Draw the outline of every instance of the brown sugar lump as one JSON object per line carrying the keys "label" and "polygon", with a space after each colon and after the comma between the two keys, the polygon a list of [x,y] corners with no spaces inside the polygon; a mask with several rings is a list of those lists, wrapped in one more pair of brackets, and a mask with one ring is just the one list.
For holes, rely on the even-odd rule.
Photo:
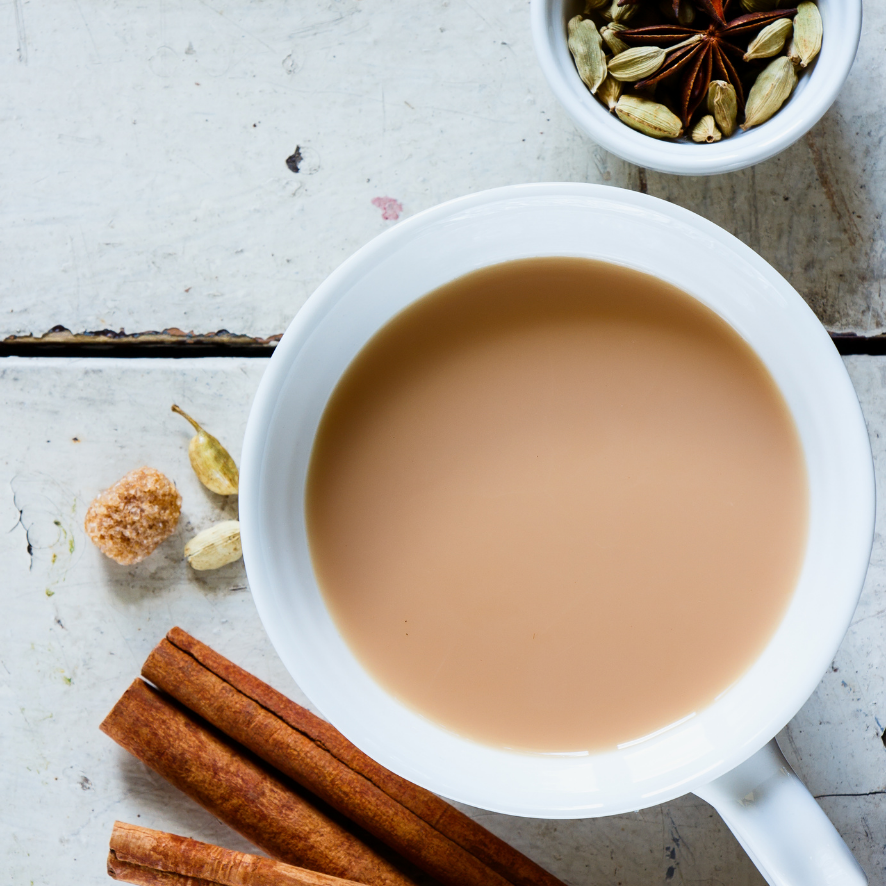
{"label": "brown sugar lump", "polygon": [[86,514],[85,529],[92,542],[107,556],[121,564],[128,565],[140,562],[153,552],[160,544],[174,532],[180,516],[182,499],[174,484],[160,472],[152,468],[143,467],[130,472],[93,500]]}

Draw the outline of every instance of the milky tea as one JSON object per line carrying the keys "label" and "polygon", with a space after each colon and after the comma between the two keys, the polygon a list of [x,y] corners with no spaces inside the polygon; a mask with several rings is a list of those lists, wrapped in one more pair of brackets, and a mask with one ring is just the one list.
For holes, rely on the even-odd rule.
{"label": "milky tea", "polygon": [[312,452],[307,482],[306,517],[312,563],[328,609],[354,655],[381,686],[408,706],[452,732],[488,745],[539,752],[599,751],[648,735],[705,708],[742,676],[766,646],[786,611],[799,574],[807,539],[809,494],[802,445],[786,403],[762,362],[734,330],[708,308],[673,286],[634,270],[579,258],[540,258],[505,263],[469,274],[418,300],[383,327],[351,362],[326,406]]}

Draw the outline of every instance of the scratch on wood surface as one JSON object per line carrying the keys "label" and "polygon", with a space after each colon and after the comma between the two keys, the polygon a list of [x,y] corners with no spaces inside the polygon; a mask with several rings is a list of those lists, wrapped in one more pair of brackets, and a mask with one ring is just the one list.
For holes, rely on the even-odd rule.
{"label": "scratch on wood surface", "polygon": [[22,63],[26,65],[28,60],[27,43],[27,37],[25,27],[22,0],[14,0],[14,7],[18,44],[17,48],[18,60]]}
{"label": "scratch on wood surface", "polygon": [[847,238],[852,246],[858,245],[861,236],[852,211],[844,194],[835,181],[832,167],[825,148],[819,139],[820,137],[813,128],[806,136],[816,174],[834,214],[841,225]]}
{"label": "scratch on wood surface", "polygon": [[81,6],[79,0],[75,0],[75,4],[83,22],[86,31],[89,37],[97,61],[101,61],[98,48],[88,22]]}
{"label": "scratch on wood surface", "polygon": [[254,33],[243,28],[241,24],[235,21],[220,10],[211,5],[205,0],[198,0],[201,4],[211,11],[215,13],[227,24],[238,31],[241,34],[246,36],[255,41],[260,45],[272,51],[275,50],[273,46]]}
{"label": "scratch on wood surface", "polygon": [[690,860],[694,861],[694,854],[690,845],[680,832],[675,821],[669,809],[667,814],[670,824],[670,838],[675,847],[684,851]]}
{"label": "scratch on wood surface", "polygon": [[26,547],[29,560],[29,573],[33,568],[33,545],[30,539],[29,528],[24,521],[24,508],[19,506],[14,486],[11,481],[10,485],[12,489],[14,507],[19,512],[19,519],[16,526],[21,526],[25,534]]}
{"label": "scratch on wood surface", "polygon": [[[757,202],[756,200],[750,200],[750,218],[749,244],[755,251],[760,252],[761,235]],[[757,184],[756,169],[752,166],[749,171],[750,181],[750,193],[757,194]]]}
{"label": "scratch on wood surface", "polygon": [[490,30],[493,30],[493,26],[487,18],[471,3],[467,0],[463,0],[465,6],[471,10]]}

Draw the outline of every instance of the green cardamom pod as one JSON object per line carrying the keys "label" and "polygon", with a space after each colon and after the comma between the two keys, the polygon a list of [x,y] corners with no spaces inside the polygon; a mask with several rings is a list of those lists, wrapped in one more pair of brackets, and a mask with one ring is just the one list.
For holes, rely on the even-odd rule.
{"label": "green cardamom pod", "polygon": [[621,82],[609,75],[600,86],[596,94],[597,98],[607,106],[609,111],[613,112],[622,94],[623,87]]}
{"label": "green cardamom pod", "polygon": [[629,45],[619,38],[618,33],[627,29],[627,25],[613,22],[603,27],[600,33],[605,43],[613,54],[617,55],[629,49]]}
{"label": "green cardamom pod", "polygon": [[665,60],[667,53],[663,48],[651,46],[641,46],[628,49],[612,58],[608,65],[609,74],[615,78],[624,82],[635,82],[649,77],[661,67]]}
{"label": "green cardamom pod", "polygon": [[173,405],[172,410],[186,419],[198,433],[191,438],[189,445],[189,458],[193,469],[201,483],[212,491],[224,495],[238,494],[239,472],[233,459],[220,442],[213,436],[209,434],[192,418],[177,405]]}
{"label": "green cardamom pod", "polygon": [[242,548],[239,521],[231,520],[218,523],[202,531],[188,541],[184,548],[184,555],[193,569],[200,571],[214,570],[242,558]]}
{"label": "green cardamom pod", "polygon": [[713,115],[715,122],[723,136],[729,137],[735,132],[737,125],[738,106],[736,92],[733,86],[726,81],[715,80],[710,83],[707,95],[707,110]]}
{"label": "green cardamom pod", "polygon": [[619,5],[619,0],[612,0],[611,4],[608,10],[603,13],[604,17],[610,21],[620,23],[625,23],[634,18],[640,8],[640,3],[627,3],[624,5]]}
{"label": "green cardamom pod", "polygon": [[749,45],[747,51],[743,57],[745,61],[772,57],[780,53],[784,47],[792,32],[794,26],[789,18],[779,19],[762,29]]}
{"label": "green cardamom pod", "polygon": [[696,16],[696,9],[686,0],[679,0],[675,7],[674,0],[660,0],[658,8],[661,14],[667,21],[676,22],[685,27],[693,23]]}
{"label": "green cardamom pod", "polygon": [[700,143],[711,143],[721,141],[722,134],[717,127],[713,115],[706,115],[699,120],[692,129],[690,135],[693,142]]}
{"label": "green cardamom pod", "polygon": [[740,0],[740,5],[747,13],[766,12],[775,10],[779,4],[779,0]]}
{"label": "green cardamom pod", "polygon": [[693,23],[696,16],[696,9],[686,0],[680,0],[678,9],[677,18],[678,23],[684,27]]}
{"label": "green cardamom pod", "polygon": [[773,60],[758,76],[748,95],[745,112],[745,121],[740,128],[747,130],[768,120],[780,109],[795,87],[798,79],[794,66],[789,58],[783,56]]}
{"label": "green cardamom pod", "polygon": [[632,128],[646,135],[656,138],[675,138],[682,134],[682,124],[679,118],[663,105],[647,99],[631,95],[622,95],[616,104],[615,111],[620,120]]}
{"label": "green cardamom pod", "polygon": [[611,3],[611,0],[586,0],[584,14],[588,15],[592,12],[601,10],[605,7],[609,7]]}
{"label": "green cardamom pod", "polygon": [[609,73],[617,79],[627,82],[634,82],[645,79],[655,73],[663,65],[668,53],[685,46],[693,45],[704,39],[704,35],[697,34],[666,49],[653,46],[642,46],[630,48],[616,55],[609,61],[608,66]]}
{"label": "green cardamom pod", "polygon": [[808,1],[797,4],[797,12],[793,22],[794,34],[789,56],[794,63],[804,68],[817,56],[821,48],[823,32],[821,16],[816,4]]}
{"label": "green cardamom pod", "polygon": [[568,47],[573,57],[579,75],[592,94],[596,92],[607,75],[607,66],[602,47],[602,39],[593,21],[576,16],[568,22]]}

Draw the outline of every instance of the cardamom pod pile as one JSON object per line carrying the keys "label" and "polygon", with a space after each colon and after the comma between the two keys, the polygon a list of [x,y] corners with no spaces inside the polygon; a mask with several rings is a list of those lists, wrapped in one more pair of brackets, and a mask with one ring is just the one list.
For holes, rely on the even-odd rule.
{"label": "cardamom pod pile", "polygon": [[[189,442],[189,457],[193,470],[202,484],[212,491],[222,495],[237,495],[239,490],[239,472],[233,459],[218,439],[208,433],[189,415],[174,403],[171,409],[189,422],[196,432]],[[215,524],[202,531],[187,542],[184,549],[184,555],[191,567],[198,571],[214,570],[242,558],[239,521],[227,520]]]}
{"label": "cardamom pod pile", "polygon": [[697,143],[713,143],[766,122],[783,106],[797,85],[798,77],[819,54],[822,43],[822,20],[816,3],[806,0],[794,6],[781,0],[648,0],[586,0],[585,12],[568,20],[567,40],[578,74],[590,92],[625,124],[650,137],[664,139],[687,137]]}

